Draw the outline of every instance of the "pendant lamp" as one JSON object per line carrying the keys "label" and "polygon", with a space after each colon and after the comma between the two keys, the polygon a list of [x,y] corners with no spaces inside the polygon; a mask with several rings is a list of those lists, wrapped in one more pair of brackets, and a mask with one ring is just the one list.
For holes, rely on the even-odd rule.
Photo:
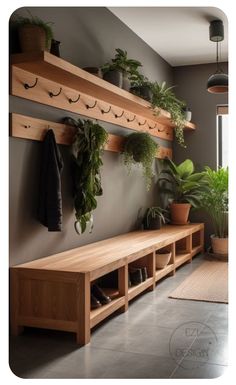
{"label": "pendant lamp", "polygon": [[228,75],[223,72],[219,65],[219,48],[218,46],[219,42],[224,40],[224,29],[223,22],[220,20],[215,20],[210,23],[210,25],[209,32],[211,41],[216,42],[216,62],[217,66],[216,71],[214,74],[209,77],[207,84],[207,91],[211,93],[224,93],[228,92]]}

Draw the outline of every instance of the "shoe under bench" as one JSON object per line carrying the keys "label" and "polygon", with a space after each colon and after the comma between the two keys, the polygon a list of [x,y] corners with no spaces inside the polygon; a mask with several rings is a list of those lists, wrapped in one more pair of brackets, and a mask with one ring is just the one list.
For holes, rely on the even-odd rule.
{"label": "shoe under bench", "polygon": [[[10,272],[10,311],[11,331],[13,335],[17,335],[23,331],[24,326],[60,330],[76,333],[78,345],[84,345],[89,343],[92,328],[114,312],[126,312],[130,301],[143,292],[154,289],[157,281],[168,275],[174,275],[177,268],[183,264],[192,261],[192,257],[204,250],[204,224],[198,223],[181,226],[167,225],[158,230],[140,231],[131,232],[39,259],[11,267]],[[97,309],[90,310],[90,292],[92,283],[111,272],[117,272],[117,286],[104,289],[111,298],[111,302]],[[128,282],[128,266],[138,267],[143,266],[147,267],[148,278],[143,282],[135,286],[129,287]],[[169,264],[163,269],[156,269],[155,256],[157,250],[167,250],[172,252]]]}

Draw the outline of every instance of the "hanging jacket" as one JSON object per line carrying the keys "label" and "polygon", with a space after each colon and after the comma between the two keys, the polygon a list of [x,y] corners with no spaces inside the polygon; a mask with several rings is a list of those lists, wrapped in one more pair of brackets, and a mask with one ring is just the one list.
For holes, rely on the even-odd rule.
{"label": "hanging jacket", "polygon": [[62,205],[61,182],[61,172],[63,168],[63,161],[58,147],[56,143],[54,133],[52,129],[49,129],[46,134],[43,143],[42,157],[41,164],[41,171],[39,189],[39,195],[38,218],[41,224],[48,227],[48,231],[61,231],[62,223]]}

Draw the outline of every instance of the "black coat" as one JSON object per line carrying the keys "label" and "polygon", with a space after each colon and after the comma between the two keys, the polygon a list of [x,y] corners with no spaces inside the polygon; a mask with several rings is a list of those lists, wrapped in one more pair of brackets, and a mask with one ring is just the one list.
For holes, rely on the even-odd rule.
{"label": "black coat", "polygon": [[52,129],[47,131],[43,143],[41,167],[40,183],[39,190],[39,196],[38,219],[44,226],[48,227],[48,231],[61,231],[62,223],[62,206],[61,183],[61,172],[63,168],[63,161],[60,152],[56,143],[54,133]]}

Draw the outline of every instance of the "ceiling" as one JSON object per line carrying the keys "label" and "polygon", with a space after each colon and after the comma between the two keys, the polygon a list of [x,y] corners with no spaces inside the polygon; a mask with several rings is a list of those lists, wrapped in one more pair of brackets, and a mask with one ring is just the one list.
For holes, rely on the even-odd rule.
{"label": "ceiling", "polygon": [[209,22],[216,19],[221,19],[224,24],[225,39],[220,44],[220,61],[227,61],[228,53],[228,32],[227,17],[220,9],[213,7],[109,7],[109,10],[115,15],[161,56],[172,66],[177,66],[210,63],[215,62],[216,58],[216,43],[209,41]]}

